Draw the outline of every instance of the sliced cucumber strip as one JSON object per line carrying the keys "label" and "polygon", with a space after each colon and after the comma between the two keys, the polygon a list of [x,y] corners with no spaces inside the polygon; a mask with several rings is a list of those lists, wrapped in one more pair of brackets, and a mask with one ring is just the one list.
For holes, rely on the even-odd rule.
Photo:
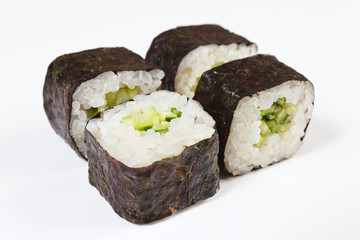
{"label": "sliced cucumber strip", "polygon": [[99,108],[92,108],[94,107],[91,108],[93,115],[95,115],[99,112]]}
{"label": "sliced cucumber strip", "polygon": [[177,117],[181,117],[182,113],[182,112],[179,111],[175,108],[171,108],[171,112],[177,116]]}
{"label": "sliced cucumber strip", "polygon": [[127,101],[131,99],[127,93],[125,89],[119,89],[117,93],[116,94],[116,101],[115,105],[117,105],[123,102]]}
{"label": "sliced cucumber strip", "polygon": [[196,86],[199,82],[201,77],[197,77],[196,80]]}
{"label": "sliced cucumber strip", "polygon": [[275,104],[277,103],[273,103],[269,109],[259,111],[261,112],[261,116],[265,116],[272,113],[275,109],[277,105]]}
{"label": "sliced cucumber strip", "polygon": [[283,123],[284,124],[290,123],[291,122],[290,117],[288,114],[287,117]]}
{"label": "sliced cucumber strip", "polygon": [[267,124],[272,133],[278,133],[280,131],[281,127],[281,125],[276,123],[276,121],[274,120],[267,122]]}
{"label": "sliced cucumber strip", "polygon": [[91,117],[96,116],[100,111],[104,109],[105,108],[101,106],[99,107],[95,107],[97,108],[92,107],[91,110]]}
{"label": "sliced cucumber strip", "polygon": [[265,121],[260,121],[262,122],[260,126],[261,134],[260,132],[261,136],[266,136],[271,133],[271,131]]}
{"label": "sliced cucumber strip", "polygon": [[168,132],[168,129],[163,129],[161,130],[154,130],[157,132],[161,134],[164,133]]}
{"label": "sliced cucumber strip", "polygon": [[285,123],[283,122],[287,119],[288,115],[286,112],[286,111],[284,108],[276,115],[275,120],[277,124],[280,124]]}
{"label": "sliced cucumber strip", "polygon": [[266,120],[271,120],[275,119],[276,116],[272,114],[267,114],[269,115],[265,115],[264,118]]}
{"label": "sliced cucumber strip", "polygon": [[133,89],[131,89],[127,87],[127,88],[124,89],[126,90],[128,97],[129,95],[129,99],[131,99],[135,97],[135,96],[139,94],[139,92],[138,87],[136,87]]}
{"label": "sliced cucumber strip", "polygon": [[153,124],[153,120],[151,115],[147,115],[143,114],[142,116],[139,116],[140,125],[140,129],[141,131],[145,131],[151,128],[152,128]]}
{"label": "sliced cucumber strip", "polygon": [[169,122],[173,119],[177,118],[177,116],[175,115],[168,115],[165,117],[165,121]]}
{"label": "sliced cucumber strip", "polygon": [[152,117],[153,125],[160,124],[160,118],[158,114],[154,115],[152,115]]}
{"label": "sliced cucumber strip", "polygon": [[196,80],[196,84],[189,89],[193,92],[195,92],[198,84],[200,80],[200,77],[197,77]]}
{"label": "sliced cucumber strip", "polygon": [[113,107],[113,106],[129,100],[135,97],[135,96],[139,94],[139,91],[137,85],[134,89],[130,89],[129,87],[120,88],[117,92],[110,92],[105,95],[106,102],[106,108],[108,108]]}
{"label": "sliced cucumber strip", "polygon": [[284,97],[280,98],[279,98],[276,103],[281,106],[285,106],[286,102],[286,98]]}
{"label": "sliced cucumber strip", "polygon": [[260,110],[261,121],[261,125],[259,126],[260,130],[261,138],[259,142],[254,146],[260,146],[264,141],[266,136],[272,133],[286,132],[288,128],[287,124],[291,122],[291,115],[296,112],[296,106],[291,104],[286,104],[286,98],[282,97],[272,104],[271,107],[265,110]]}
{"label": "sliced cucumber strip", "polygon": [[215,64],[211,66],[211,68],[215,68],[216,67],[224,64],[224,62],[220,61],[221,62],[216,62]]}
{"label": "sliced cucumber strip", "polygon": [[117,97],[117,93],[115,92],[110,92],[106,94],[105,97],[107,103],[106,105],[110,106],[114,106],[116,103]]}
{"label": "sliced cucumber strip", "polygon": [[168,132],[168,128],[170,127],[170,121],[176,118],[181,117],[182,112],[177,110],[176,108],[172,108],[168,111],[160,113],[157,113],[156,108],[152,106],[145,109],[140,113],[130,115],[123,117],[122,122],[127,126],[133,126],[135,130],[143,132],[153,128],[156,132],[163,133]]}
{"label": "sliced cucumber strip", "polygon": [[87,110],[86,113],[89,118],[92,118],[98,114],[101,110],[110,108],[114,106],[134,98],[134,97],[140,93],[140,92],[137,86],[135,88],[131,89],[128,87],[120,88],[118,91],[114,92],[110,92],[105,95],[106,104],[102,106],[97,107],[93,107]]}
{"label": "sliced cucumber strip", "polygon": [[283,110],[283,107],[279,105],[278,104],[272,113],[275,114],[277,114]]}
{"label": "sliced cucumber strip", "polygon": [[296,106],[294,105],[290,105],[292,106],[286,107],[286,113],[290,115],[291,114],[295,113],[296,111]]}

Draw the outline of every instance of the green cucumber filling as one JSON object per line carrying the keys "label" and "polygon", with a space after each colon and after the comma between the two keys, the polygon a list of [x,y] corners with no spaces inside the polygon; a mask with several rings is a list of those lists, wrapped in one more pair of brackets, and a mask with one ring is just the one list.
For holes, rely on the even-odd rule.
{"label": "green cucumber filling", "polygon": [[189,89],[195,93],[197,86],[200,80],[200,77],[197,77],[196,80],[196,84]]}
{"label": "green cucumber filling", "polygon": [[167,111],[160,113],[157,112],[154,106],[145,109],[140,113],[133,114],[123,117],[122,121],[125,125],[134,127],[134,129],[139,131],[144,132],[150,129],[154,129],[155,132],[164,133],[168,132],[168,128],[170,127],[170,123],[173,119],[181,117],[182,113],[175,108],[171,108],[170,111]]}
{"label": "green cucumber filling", "polygon": [[139,94],[139,90],[137,86],[135,88],[131,89],[128,87],[121,88],[116,92],[110,92],[105,95],[106,103],[107,101],[106,105],[98,107],[93,107],[89,109],[87,113],[89,117],[90,118],[91,118],[98,114],[101,110],[110,108],[114,106],[124,102],[132,99],[137,95]]}
{"label": "green cucumber filling", "polygon": [[265,110],[260,110],[261,119],[260,132],[261,137],[259,142],[255,145],[260,146],[269,134],[284,132],[288,129],[287,126],[291,121],[291,116],[296,110],[296,106],[292,104],[286,104],[286,98],[282,97],[272,104],[271,107]]}
{"label": "green cucumber filling", "polygon": [[211,66],[211,68],[214,68],[219,66],[225,63],[226,62],[219,61],[221,62],[218,62]]}

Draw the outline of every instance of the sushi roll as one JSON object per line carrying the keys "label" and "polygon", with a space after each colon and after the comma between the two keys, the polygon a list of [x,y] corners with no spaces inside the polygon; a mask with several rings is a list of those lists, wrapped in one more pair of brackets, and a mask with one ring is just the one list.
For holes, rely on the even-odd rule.
{"label": "sushi roll", "polygon": [[217,25],[198,25],[192,26],[180,27],[163,32],[154,39],[146,55],[146,60],[157,65],[165,71],[166,75],[163,81],[162,88],[178,92],[185,95],[191,99],[194,95],[195,89],[202,73],[214,67],[233,60],[250,56],[257,53],[257,45],[240,36],[233,33]]}
{"label": "sushi roll", "polygon": [[110,204],[116,213],[128,221],[139,224],[146,223],[161,219],[206,198],[213,196],[219,188],[219,170],[217,161],[218,147],[218,135],[215,129],[215,121],[202,108],[199,103],[175,92],[170,92],[163,90],[147,95],[138,95],[132,100],[105,111],[102,117],[90,120],[86,127],[85,139],[88,146],[89,181]]}
{"label": "sushi roll", "polygon": [[234,175],[240,175],[248,172],[255,168],[264,167],[290,157],[300,148],[313,111],[314,97],[314,85],[302,75],[279,61],[274,56],[266,55],[257,55],[251,57],[230,62],[207,71],[201,77],[194,99],[200,102],[204,108],[216,121],[220,144],[219,157],[219,165],[224,166],[228,172]]}
{"label": "sushi roll", "polygon": [[152,64],[147,62],[138,55],[125,48],[99,48],[75,53],[67,54],[61,56],[57,58],[49,65],[43,90],[44,108],[53,129],[83,158],[87,158],[86,152],[87,148],[84,141],[84,132],[87,121],[96,115],[102,110],[133,98],[136,94],[147,94],[156,90],[161,84],[161,80],[164,76],[164,72]]}

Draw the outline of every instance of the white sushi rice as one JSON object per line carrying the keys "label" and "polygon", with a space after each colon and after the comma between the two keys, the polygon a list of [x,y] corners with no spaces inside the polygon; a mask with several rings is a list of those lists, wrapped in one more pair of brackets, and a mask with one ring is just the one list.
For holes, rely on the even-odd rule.
{"label": "white sushi rice", "polygon": [[[234,175],[241,175],[252,170],[253,168],[264,167],[292,156],[298,150],[302,143],[301,137],[305,135],[304,130],[310,119],[313,110],[314,92],[313,86],[310,82],[292,81],[288,81],[276,87],[255,94],[250,97],[243,98],[238,104],[234,113],[229,135],[225,149],[225,156],[224,161],[227,170]],[[260,110],[268,109],[275,102],[281,97],[286,97],[286,102],[292,104],[296,105],[296,112],[291,115],[291,121],[287,126],[286,132],[273,133],[267,136],[264,143],[259,147],[253,145],[259,142],[261,136],[259,127],[261,123]]]}
{"label": "white sushi rice", "polygon": [[182,60],[179,65],[175,79],[174,85],[175,91],[185,95],[190,98],[193,98],[194,96],[197,83],[197,78],[201,77],[202,73],[210,69],[215,66],[235,60],[251,56],[257,54],[257,48],[256,44],[252,44],[248,46],[245,44],[239,44],[233,43],[228,45],[220,45],[212,44],[199,47],[189,52]]}
{"label": "white sushi rice", "polygon": [[[151,165],[154,162],[168,157],[177,156],[181,154],[185,148],[205,139],[210,138],[214,133],[215,122],[210,115],[205,112],[199,103],[175,92],[169,92],[164,90],[151,93],[150,95],[137,95],[133,101],[126,102],[106,111],[103,118],[95,119],[90,120],[86,128],[95,138],[102,147],[113,157],[130,167],[143,167]],[[144,109],[151,107],[155,106],[157,113],[168,111],[173,107],[182,112],[181,117],[171,120],[168,132],[161,134],[150,129],[145,132],[141,133],[131,126],[127,126],[122,123],[122,118],[135,113],[139,113]]]}
{"label": "white sushi rice", "polygon": [[87,113],[87,109],[105,106],[107,104],[105,95],[110,92],[116,92],[121,88],[127,87],[131,89],[138,87],[140,94],[147,94],[156,90],[161,84],[161,80],[165,75],[163,71],[158,69],[155,69],[150,71],[141,70],[137,71],[124,71],[115,73],[111,71],[105,72],[92,79],[89,80],[81,84],[75,91],[72,97],[72,105],[70,125],[70,133],[74,140],[77,147],[82,154],[87,158],[86,152],[87,148],[84,141],[84,132],[86,124],[90,117]]}

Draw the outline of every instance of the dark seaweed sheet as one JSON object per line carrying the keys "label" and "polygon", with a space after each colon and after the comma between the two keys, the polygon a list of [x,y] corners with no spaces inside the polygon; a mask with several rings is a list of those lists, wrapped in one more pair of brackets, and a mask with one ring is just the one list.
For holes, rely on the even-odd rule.
{"label": "dark seaweed sheet", "polygon": [[49,65],[43,89],[43,93],[44,109],[53,129],[59,135],[77,152],[80,157],[84,158],[76,147],[75,143],[70,134],[70,122],[72,103],[72,96],[77,87],[82,83],[95,77],[104,72],[111,71],[116,72],[120,71],[143,70],[150,70],[158,67],[147,62],[141,57],[133,52],[125,48],[99,48],[75,53],[67,54],[61,56],[57,58]]}
{"label": "dark seaweed sheet", "polygon": [[211,137],[188,147],[178,156],[163,159],[154,163],[147,167],[137,168],[128,167],[120,161],[112,157],[103,149],[90,132],[86,130],[85,135],[88,148],[89,182],[98,189],[100,193],[110,204],[118,215],[131,222],[139,224],[146,223],[161,219],[194,204],[199,201],[213,196],[219,188],[219,169],[217,161],[218,148],[219,148],[217,131]]}
{"label": "dark seaweed sheet", "polygon": [[250,45],[254,44],[246,39],[227,30],[217,25],[200,25],[196,26],[192,26],[180,27],[166,31],[154,38],[146,56],[146,60],[158,66],[165,71],[165,76],[163,80],[162,88],[167,90],[174,91],[174,81],[178,67],[182,59],[192,50],[200,46],[212,44],[223,45],[227,45],[233,43]]}
{"label": "dark seaweed sheet", "polygon": [[265,55],[254,55],[256,56],[233,61],[214,68],[202,74],[194,96],[194,100],[198,101],[209,114],[213,117],[216,122],[219,135],[219,164],[221,171],[225,170],[224,163],[224,152],[234,112],[240,100],[247,96],[251,96],[261,91],[269,89],[291,80],[304,81],[308,81],[305,77],[293,69],[278,61],[275,56]]}

